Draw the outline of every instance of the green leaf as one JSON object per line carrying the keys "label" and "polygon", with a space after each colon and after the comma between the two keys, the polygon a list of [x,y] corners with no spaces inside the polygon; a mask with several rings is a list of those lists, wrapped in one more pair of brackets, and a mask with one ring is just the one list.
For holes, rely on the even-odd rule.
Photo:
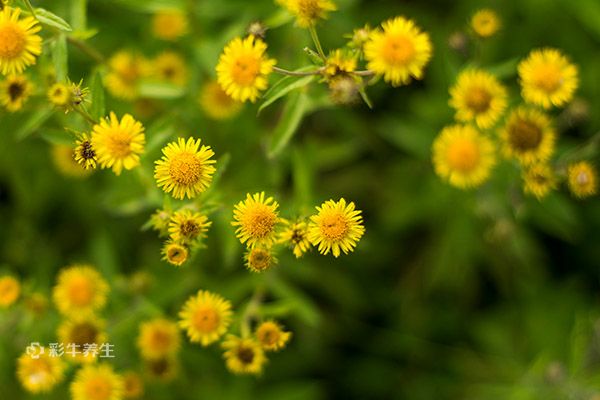
{"label": "green leaf", "polygon": [[281,80],[275,85],[265,94],[264,99],[258,110],[258,114],[259,113],[273,103],[279,99],[283,97],[292,91],[296,89],[301,88],[307,85],[314,80],[315,76],[311,75],[312,76],[306,76],[299,79],[296,77],[287,76]]}
{"label": "green leaf", "polygon": [[65,20],[49,11],[42,8],[35,8],[35,16],[41,24],[59,29],[59,30],[68,32],[73,31],[71,27]]}
{"label": "green leaf", "polygon": [[52,54],[52,58],[54,66],[57,79],[59,81],[66,82],[68,75],[68,59],[66,39],[66,35],[59,35],[53,47]]}
{"label": "green leaf", "polygon": [[136,11],[148,12],[152,13],[163,10],[168,9],[182,9],[185,5],[183,0],[146,0],[142,1],[138,0],[113,0],[112,2],[132,9]]}
{"label": "green leaf", "polygon": [[309,96],[304,92],[298,92],[291,95],[288,99],[279,122],[274,131],[268,148],[268,158],[275,158],[287,145],[297,130],[305,114],[309,111],[311,104]]}
{"label": "green leaf", "polygon": [[69,133],[62,129],[50,128],[45,128],[40,131],[40,137],[48,142],[52,144],[62,145],[66,145],[73,146],[73,137]]}
{"label": "green leaf", "polygon": [[90,113],[93,118],[97,120],[101,118],[105,115],[105,95],[102,80],[101,74],[98,72],[96,72],[93,77],[91,85],[91,102]]}
{"label": "green leaf", "polygon": [[514,58],[492,66],[487,69],[492,74],[501,79],[507,79],[516,76],[517,72],[517,67],[520,60],[519,58]]}
{"label": "green leaf", "polygon": [[87,22],[87,0],[71,0],[71,24],[74,29],[79,31],[86,30]]}
{"label": "green leaf", "polygon": [[139,86],[140,94],[142,97],[158,99],[172,99],[182,97],[185,93],[185,88],[177,86],[172,84],[159,82],[144,82]]}
{"label": "green leaf", "polygon": [[24,139],[33,133],[52,115],[54,110],[52,107],[48,107],[36,112],[32,113],[20,127],[20,128],[16,130],[15,135],[17,140],[22,140]]}

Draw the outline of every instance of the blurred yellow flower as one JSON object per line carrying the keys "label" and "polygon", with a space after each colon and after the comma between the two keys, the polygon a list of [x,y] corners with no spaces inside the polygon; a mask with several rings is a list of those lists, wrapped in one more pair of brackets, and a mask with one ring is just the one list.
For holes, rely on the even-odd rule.
{"label": "blurred yellow flower", "polygon": [[246,243],[247,246],[251,248],[258,244],[269,247],[275,242],[275,230],[276,226],[279,221],[277,209],[279,205],[272,197],[265,198],[265,192],[260,192],[252,195],[247,194],[245,200],[239,202],[234,208],[234,219],[232,226],[237,227],[235,233],[242,244]]}
{"label": "blurred yellow flower", "polygon": [[56,82],[50,87],[47,92],[47,98],[53,105],[61,107],[67,106],[71,101],[72,95],[72,91],[69,85],[60,82]]}
{"label": "blurred yellow flower", "polygon": [[290,339],[292,334],[283,330],[283,329],[276,321],[264,321],[256,328],[255,335],[262,348],[266,351],[277,351],[285,347],[287,343]]}
{"label": "blurred yellow flower", "polygon": [[484,129],[492,127],[501,116],[505,110],[507,105],[507,92],[503,85],[492,75],[484,70],[474,69],[469,69],[464,71],[458,76],[456,84],[450,90],[451,98],[449,103],[456,111],[456,119],[462,122],[475,122],[480,128]]}
{"label": "blurred yellow flower", "polygon": [[74,153],[74,160],[85,170],[92,169],[96,169],[97,162],[96,153],[92,145],[91,140],[88,135],[84,133],[76,140],[76,147]]}
{"label": "blurred yellow flower", "polygon": [[538,163],[527,167],[523,171],[522,175],[523,181],[523,188],[525,193],[535,196],[539,200],[547,196],[551,191],[555,189],[557,184],[554,172],[548,164],[542,163]]}
{"label": "blurred yellow flower", "polygon": [[556,134],[549,117],[537,110],[523,107],[519,107],[510,114],[505,125],[501,131],[500,136],[504,144],[504,153],[509,157],[515,158],[524,165],[547,161],[553,155],[555,148]]}
{"label": "blurred yellow flower", "polygon": [[59,327],[57,333],[60,343],[63,343],[65,347],[65,353],[63,356],[69,361],[80,363],[92,363],[98,360],[101,345],[106,342],[107,338],[105,330],[105,321],[92,315],[81,314],[72,314],[68,319],[63,321]]}
{"label": "blurred yellow flower", "polygon": [[308,28],[316,25],[319,19],[326,19],[329,12],[337,10],[337,8],[334,2],[330,0],[276,0],[277,3],[285,8],[296,17],[296,22],[299,27]]}
{"label": "blurred yellow flower", "polygon": [[96,154],[99,163],[102,168],[111,168],[116,175],[120,175],[123,169],[130,170],[139,165],[140,161],[140,154],[144,153],[145,138],[143,125],[137,121],[129,114],[125,114],[119,122],[115,113],[111,112],[109,118],[105,118],[101,119],[99,124],[94,125],[91,138],[91,142]]}
{"label": "blurred yellow flower", "polygon": [[204,347],[218,340],[222,335],[226,333],[232,319],[232,307],[230,302],[219,295],[206,291],[201,290],[195,295],[190,297],[184,305],[179,314],[180,319],[179,326],[186,331],[191,342],[199,343]]}
{"label": "blurred yellow flower", "polygon": [[24,71],[27,66],[35,64],[37,56],[41,55],[42,47],[42,40],[40,36],[36,34],[42,29],[34,17],[30,16],[20,19],[21,9],[6,6],[0,12],[0,72],[4,75],[18,74]]}
{"label": "blurred yellow flower", "polygon": [[174,357],[166,357],[164,358],[154,359],[148,360],[144,360],[144,365],[146,370],[148,374],[151,378],[151,380],[157,380],[163,383],[171,382],[177,375],[179,369],[179,365],[177,361]]}
{"label": "blurred yellow flower", "polygon": [[298,259],[312,247],[308,238],[308,224],[304,221],[299,221],[292,223],[290,221],[282,219],[281,220],[285,227],[280,234],[279,237],[278,243],[287,245],[292,248],[294,254]]}
{"label": "blurred yellow flower", "polygon": [[138,54],[126,50],[122,50],[113,55],[108,62],[109,71],[105,78],[104,82],[108,90],[114,97],[125,100],[132,100],[138,97],[139,93],[139,85],[140,79],[148,75],[150,68],[146,59]]}
{"label": "blurred yellow flower", "polygon": [[187,247],[181,244],[174,242],[169,241],[164,244],[162,251],[163,259],[171,264],[176,266],[180,266],[184,264],[187,260],[189,255],[189,251]]}
{"label": "blurred yellow flower", "polygon": [[178,199],[182,199],[186,196],[190,199],[194,198],[196,195],[205,191],[211,183],[213,174],[216,170],[213,165],[216,161],[211,159],[214,153],[210,146],[200,146],[201,140],[190,137],[187,142],[182,138],[178,138],[177,142],[171,142],[162,149],[163,157],[155,163],[154,178],[156,179],[158,187],[160,187],[167,193],[171,193],[174,198]]}
{"label": "blurred yellow flower", "polygon": [[597,173],[594,167],[588,161],[581,161],[570,165],[569,164],[567,173],[568,177],[568,186],[572,194],[578,198],[584,198],[592,196],[597,193]]}
{"label": "blurred yellow flower", "polygon": [[355,71],[357,67],[357,59],[355,55],[350,54],[346,53],[339,49],[334,50],[336,51],[331,52],[329,56],[326,61],[325,68],[325,73],[327,77],[331,79],[336,76],[342,75],[346,75],[351,72]]}
{"label": "blurred yellow flower", "polygon": [[248,100],[255,102],[261,91],[266,89],[268,85],[268,76],[271,72],[276,62],[274,59],[268,59],[266,53],[267,46],[262,40],[250,35],[244,39],[237,37],[227,44],[219,59],[219,62],[216,68],[218,81],[224,91],[235,100],[243,102]]}
{"label": "blurred yellow flower", "polygon": [[571,101],[578,86],[578,72],[577,67],[573,64],[559,50],[548,48],[531,51],[527,59],[520,62],[518,68],[518,72],[522,89],[522,95],[526,102],[540,106],[546,109],[556,106],[559,107]]}
{"label": "blurred yellow flower", "polygon": [[55,144],[51,148],[53,162],[57,170],[64,175],[73,178],[83,178],[88,176],[94,171],[91,169],[85,169],[76,161],[75,156],[76,156],[72,147],[67,145]]}
{"label": "blurred yellow flower", "polygon": [[141,397],[144,393],[144,384],[142,379],[140,375],[136,372],[132,371],[127,371],[122,376],[124,384],[123,399],[137,399]]}
{"label": "blurred yellow flower", "polygon": [[24,75],[13,75],[0,82],[0,104],[4,106],[7,111],[14,112],[20,110],[31,95],[33,91],[33,85]]}
{"label": "blurred yellow flower", "polygon": [[261,374],[264,365],[267,361],[261,346],[254,338],[241,338],[229,334],[221,346],[226,350],[224,356],[227,368],[232,372],[236,374]]}
{"label": "blurred yellow flower", "polygon": [[184,86],[187,82],[189,73],[184,59],[178,53],[171,51],[164,51],[155,58],[152,66],[155,77],[159,80],[179,86]]}
{"label": "blurred yellow flower", "polygon": [[176,323],[162,318],[158,318],[140,324],[139,334],[137,340],[137,346],[143,358],[148,359],[159,359],[175,355],[179,351],[180,345],[180,340],[179,331]]}
{"label": "blurred yellow flower", "polygon": [[174,41],[187,34],[189,29],[189,23],[186,15],[181,11],[174,9],[170,10],[163,10],[155,14],[152,21],[152,31],[155,37],[163,40]]}
{"label": "blurred yellow flower", "polygon": [[70,387],[72,400],[120,400],[123,398],[124,388],[123,378],[113,370],[113,367],[107,364],[99,364],[95,365],[88,365],[77,371]]}
{"label": "blurred yellow flower", "polygon": [[496,153],[494,144],[490,139],[480,133],[473,127],[469,126],[453,125],[444,128],[433,143],[433,162],[436,174],[458,188],[467,188],[479,186],[489,178],[491,169],[496,164]]}
{"label": "blurred yellow flower", "polygon": [[64,373],[66,365],[62,358],[58,357],[50,357],[48,352],[36,355],[37,359],[28,354],[23,354],[17,359],[16,374],[21,384],[27,391],[35,394],[48,392],[52,389],[64,379]]}
{"label": "blurred yellow flower", "polygon": [[277,260],[270,249],[259,247],[255,247],[248,250],[245,255],[246,264],[247,268],[253,272],[260,273],[265,271],[277,264]]}
{"label": "blurred yellow flower", "polygon": [[326,201],[320,207],[316,206],[317,214],[310,217],[310,222],[308,228],[308,238],[313,246],[317,247],[320,253],[326,255],[331,251],[334,257],[338,257],[342,251],[346,254],[352,252],[363,235],[365,231],[360,210],[356,210],[354,202],[346,203],[345,199],[341,198],[338,202],[331,200]]}
{"label": "blurred yellow flower", "polygon": [[53,290],[53,299],[56,306],[60,313],[66,316],[92,313],[102,308],[106,302],[106,296],[109,290],[109,286],[99,273],[95,269],[90,266],[77,264],[63,269],[58,273],[57,283]]}
{"label": "blurred yellow flower", "polygon": [[19,281],[13,277],[9,276],[0,277],[0,308],[5,308],[10,306],[17,301],[20,295],[21,291],[21,286]]}
{"label": "blurred yellow flower", "polygon": [[238,114],[242,107],[243,104],[231,98],[221,87],[217,81],[211,81],[203,85],[199,97],[199,103],[202,109],[209,118],[217,120],[223,120],[228,119]]}
{"label": "blurred yellow flower", "polygon": [[364,47],[365,57],[368,62],[368,68],[377,74],[384,76],[384,80],[395,86],[409,83],[411,78],[422,79],[423,71],[432,56],[432,45],[428,34],[423,32],[413,21],[402,17],[397,17],[381,23],[383,30],[378,29],[371,31],[370,37]]}
{"label": "blurred yellow flower", "polygon": [[212,224],[204,214],[187,209],[174,212],[171,217],[168,229],[170,237],[173,241],[186,244],[190,244],[204,237],[209,228]]}
{"label": "blurred yellow flower", "polygon": [[476,35],[482,38],[487,38],[491,37],[497,33],[500,29],[502,24],[499,16],[494,10],[490,9],[480,9],[473,15],[470,22],[470,26]]}

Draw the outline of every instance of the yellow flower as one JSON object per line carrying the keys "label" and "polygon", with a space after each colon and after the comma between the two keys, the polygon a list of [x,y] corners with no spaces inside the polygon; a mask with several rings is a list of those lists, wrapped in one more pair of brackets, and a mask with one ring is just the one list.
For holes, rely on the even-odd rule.
{"label": "yellow flower", "polygon": [[568,186],[572,194],[579,198],[584,198],[592,196],[597,193],[597,173],[594,167],[588,162],[582,161],[569,165],[567,175],[568,173]]}
{"label": "yellow flower", "polygon": [[548,193],[556,188],[556,178],[554,172],[551,167],[544,163],[537,163],[539,164],[534,164],[524,169],[522,176],[524,183],[524,192],[534,196],[539,200],[545,197]]}
{"label": "yellow flower", "polygon": [[226,350],[224,356],[227,368],[232,372],[236,374],[260,374],[264,365],[267,360],[260,344],[254,338],[242,338],[232,335],[228,335],[222,346]]}
{"label": "yellow flower", "polygon": [[296,258],[299,258],[311,248],[310,242],[308,239],[308,224],[304,221],[298,221],[293,223],[282,219],[285,226],[285,228],[280,234],[278,243],[287,245],[291,247]]}
{"label": "yellow flower", "polygon": [[357,66],[357,58],[353,55],[345,54],[342,50],[338,49],[330,54],[326,61],[325,69],[325,73],[330,79],[336,76],[342,75],[346,75],[351,72],[355,71]]}
{"label": "yellow flower", "polygon": [[265,321],[258,326],[255,333],[257,340],[265,351],[277,351],[285,347],[287,343],[290,340],[292,333],[284,331],[280,325],[274,321]]}
{"label": "yellow flower", "polygon": [[219,62],[216,68],[218,81],[224,91],[235,100],[243,102],[249,100],[254,103],[261,92],[267,88],[268,84],[267,76],[271,73],[276,61],[272,59],[268,59],[265,53],[268,46],[262,40],[251,35],[244,39],[238,37],[232,40],[225,48],[220,57]]}
{"label": "yellow flower", "polygon": [[125,114],[120,122],[114,112],[111,112],[109,118],[101,119],[99,124],[94,125],[91,140],[92,145],[95,150],[99,163],[102,168],[111,168],[116,175],[120,175],[123,169],[130,170],[140,164],[140,156],[143,152],[145,143],[144,127],[129,114]]}
{"label": "yellow flower", "polygon": [[21,10],[19,8],[5,7],[0,12],[0,70],[3,75],[19,74],[25,70],[27,66],[35,64],[37,56],[41,55],[42,47],[42,40],[40,36],[36,34],[41,29],[36,19],[30,16],[19,20]]}
{"label": "yellow flower", "polygon": [[17,75],[8,77],[0,83],[0,103],[10,112],[14,112],[20,110],[33,92],[33,84],[24,76],[15,76]]}
{"label": "yellow flower", "polygon": [[218,340],[227,330],[231,322],[233,313],[231,303],[219,295],[206,291],[200,290],[197,294],[189,298],[179,314],[180,319],[179,326],[186,331],[190,341],[199,343],[204,347]]}
{"label": "yellow flower", "polygon": [[60,271],[58,276],[57,283],[53,290],[53,300],[60,313],[67,316],[73,314],[88,314],[100,309],[106,304],[106,295],[109,290],[109,286],[99,273],[95,269],[90,266],[84,265],[73,265]]}
{"label": "yellow flower", "polygon": [[319,19],[326,19],[329,12],[337,10],[337,8],[334,2],[330,0],[276,0],[276,2],[285,8],[296,17],[296,22],[299,27],[306,28],[313,27]]}
{"label": "yellow flower", "polygon": [[212,223],[208,219],[205,215],[187,209],[174,212],[171,217],[168,229],[170,237],[173,241],[187,244],[192,243],[206,236],[205,234]]}
{"label": "yellow flower", "polygon": [[6,308],[10,306],[15,303],[19,296],[21,291],[21,286],[18,280],[10,276],[4,276],[0,278],[0,307]]}
{"label": "yellow flower", "polygon": [[143,381],[141,377],[137,372],[129,371],[123,374],[124,389],[123,396],[124,399],[136,399],[141,397],[144,393],[144,385]]}
{"label": "yellow flower", "polygon": [[163,156],[162,159],[155,162],[155,166],[154,177],[157,181],[157,185],[163,189],[167,194],[172,192],[172,196],[177,199],[182,199],[186,196],[190,199],[194,198],[197,194],[204,192],[208,187],[212,180],[212,176],[216,170],[213,165],[216,161],[211,159],[214,153],[210,146],[200,146],[202,140],[190,138],[186,141],[182,138],[178,138],[178,142],[172,142],[162,149]]}
{"label": "yellow flower", "polygon": [[137,345],[143,358],[148,359],[159,359],[175,355],[178,351],[180,347],[180,338],[177,324],[166,319],[158,318],[141,324],[138,338],[137,339]]}
{"label": "yellow flower", "polygon": [[24,298],[24,304],[26,309],[32,314],[36,317],[40,317],[44,315],[48,308],[48,298],[43,294],[35,292],[37,293],[32,293]]}
{"label": "yellow flower", "polygon": [[188,77],[188,70],[184,60],[179,54],[171,51],[166,51],[155,57],[153,64],[153,70],[156,77],[160,80],[179,86],[183,86],[187,83]]}
{"label": "yellow flower", "polygon": [[161,381],[162,383],[166,383],[172,381],[176,377],[179,367],[177,360],[173,357],[167,357],[165,358],[146,360],[144,361],[145,368],[151,378]]}
{"label": "yellow flower", "polygon": [[154,36],[160,39],[170,41],[174,41],[188,33],[189,25],[186,15],[182,12],[178,10],[163,10],[154,15],[152,22],[152,29]]}
{"label": "yellow flower", "polygon": [[492,127],[503,113],[507,105],[507,94],[506,90],[496,78],[486,71],[475,69],[470,69],[463,72],[458,76],[456,85],[450,89],[451,98],[449,103],[456,111],[456,119],[463,122],[475,122],[480,128],[484,129]]}
{"label": "yellow flower", "polygon": [[38,358],[34,358],[29,354],[22,354],[17,361],[16,375],[22,386],[28,391],[34,394],[48,392],[64,379],[64,373],[66,366],[65,362],[59,357],[50,357],[48,351],[41,354],[37,354]]}
{"label": "yellow flower", "polygon": [[69,85],[59,82],[57,82],[50,87],[47,92],[47,96],[49,101],[54,105],[60,107],[64,107],[68,105],[71,101],[72,95],[72,91]]}
{"label": "yellow flower", "polygon": [[86,170],[89,169],[95,169],[97,164],[96,153],[92,145],[92,142],[87,134],[81,134],[79,138],[76,141],[76,147],[74,153],[74,160]]}
{"label": "yellow flower", "polygon": [[165,260],[171,264],[176,266],[180,266],[184,264],[187,260],[189,255],[189,251],[187,247],[181,244],[169,241],[163,247],[162,252],[163,256],[163,260]]}
{"label": "yellow flower", "polygon": [[55,165],[59,172],[66,176],[76,178],[84,178],[88,176],[93,172],[91,169],[86,170],[76,161],[74,151],[71,146],[59,144],[56,144],[51,147],[52,158]]}
{"label": "yellow flower", "polygon": [[215,120],[223,120],[231,118],[239,113],[243,104],[231,98],[221,87],[217,81],[210,81],[202,87],[198,100],[201,107],[208,117]]}
{"label": "yellow flower", "polygon": [[326,255],[331,251],[334,257],[338,257],[342,251],[346,254],[353,251],[365,231],[360,210],[356,210],[353,201],[347,204],[345,199],[341,198],[338,202],[331,200],[325,202],[319,207],[315,207],[318,213],[310,217],[310,223],[308,227],[308,238],[313,246],[317,247],[321,254]]}
{"label": "yellow flower", "polygon": [[428,34],[421,31],[412,20],[400,16],[382,23],[383,31],[379,29],[371,31],[370,38],[364,47],[365,57],[368,62],[368,68],[377,74],[383,75],[386,82],[390,82],[394,86],[410,83],[411,78],[422,79],[423,71],[432,56],[432,46]]}
{"label": "yellow flower", "polygon": [[467,188],[479,186],[489,178],[491,169],[496,163],[495,147],[492,141],[478,132],[475,128],[469,126],[453,125],[443,129],[433,144],[433,163],[437,174],[454,186],[461,188]]}
{"label": "yellow flower", "polygon": [[543,113],[537,110],[520,107],[515,110],[510,114],[506,123],[500,134],[504,144],[504,151],[507,156],[515,158],[525,165],[547,161],[554,154],[556,134],[549,118]]}
{"label": "yellow flower", "polygon": [[263,272],[269,269],[273,266],[277,264],[277,260],[270,249],[259,247],[254,247],[246,252],[245,256],[246,264],[247,268],[253,272],[257,272],[258,273]]}
{"label": "yellow flower", "polygon": [[495,11],[491,9],[481,9],[476,12],[471,18],[470,25],[475,34],[482,38],[488,38],[493,36],[500,30],[501,26],[501,19]]}
{"label": "yellow flower", "polygon": [[148,74],[149,68],[147,60],[139,55],[126,50],[122,50],[113,55],[108,62],[109,72],[105,79],[105,83],[106,87],[111,94],[116,97],[125,100],[132,100],[138,97],[139,93],[138,87],[140,79]]}
{"label": "yellow flower", "polygon": [[[85,315],[73,314],[59,326],[57,334],[60,342],[64,344],[65,348],[65,353],[64,357],[71,361],[78,363],[90,363],[96,361],[100,352],[101,345],[106,342],[107,338],[105,331],[105,322],[91,315]],[[91,345],[86,348],[86,345]],[[71,345],[71,348],[66,347]]]}
{"label": "yellow flower", "polygon": [[124,388],[123,378],[115,372],[111,366],[107,364],[98,364],[96,365],[88,365],[77,371],[70,387],[71,395],[73,400],[120,400],[123,398]]}
{"label": "yellow flower", "polygon": [[263,246],[270,247],[275,240],[275,230],[276,226],[279,221],[277,209],[279,205],[272,197],[265,198],[265,192],[252,194],[247,194],[246,200],[239,202],[234,209],[234,220],[231,226],[237,226],[235,233],[242,244],[246,243],[247,246],[251,248],[258,244]]}
{"label": "yellow flower", "polygon": [[578,86],[578,71],[576,66],[571,63],[559,50],[547,48],[539,50],[533,50],[526,59],[521,62],[518,67],[518,72],[522,89],[522,97],[529,103],[541,106],[548,109],[554,106],[561,106],[571,101]]}

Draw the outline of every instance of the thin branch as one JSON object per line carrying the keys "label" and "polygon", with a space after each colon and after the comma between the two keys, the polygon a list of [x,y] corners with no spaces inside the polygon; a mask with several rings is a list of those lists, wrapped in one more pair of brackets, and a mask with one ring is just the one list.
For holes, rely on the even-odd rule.
{"label": "thin branch", "polygon": [[291,76],[303,76],[320,75],[324,72],[324,68],[316,69],[318,70],[306,71],[291,71],[281,68],[277,67],[273,67],[273,71],[274,71],[281,74]]}

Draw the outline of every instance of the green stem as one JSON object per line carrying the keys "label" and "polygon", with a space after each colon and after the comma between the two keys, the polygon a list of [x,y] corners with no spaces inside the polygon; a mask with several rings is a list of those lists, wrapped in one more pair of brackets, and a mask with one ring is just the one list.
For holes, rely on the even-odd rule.
{"label": "green stem", "polygon": [[317,69],[319,70],[305,71],[291,71],[281,68],[277,67],[273,67],[273,71],[284,75],[293,76],[302,76],[321,75],[324,70],[323,68]]}
{"label": "green stem", "polygon": [[312,39],[317,49],[319,55],[325,62],[326,58],[326,57],[322,47],[316,30],[314,26],[310,26],[309,29]]}
{"label": "green stem", "polygon": [[101,53],[82,40],[74,38],[70,36],[67,36],[67,41],[76,47],[91,58],[102,65],[105,61],[105,59]]}
{"label": "green stem", "polygon": [[252,319],[258,315],[259,308],[263,298],[265,294],[264,286],[258,286],[255,290],[253,295],[246,308],[242,317],[240,329],[242,338],[250,337],[251,333],[251,325]]}
{"label": "green stem", "polygon": [[76,106],[72,108],[88,122],[93,126],[94,125],[96,125],[97,121],[96,121],[85,111],[79,107]]}

